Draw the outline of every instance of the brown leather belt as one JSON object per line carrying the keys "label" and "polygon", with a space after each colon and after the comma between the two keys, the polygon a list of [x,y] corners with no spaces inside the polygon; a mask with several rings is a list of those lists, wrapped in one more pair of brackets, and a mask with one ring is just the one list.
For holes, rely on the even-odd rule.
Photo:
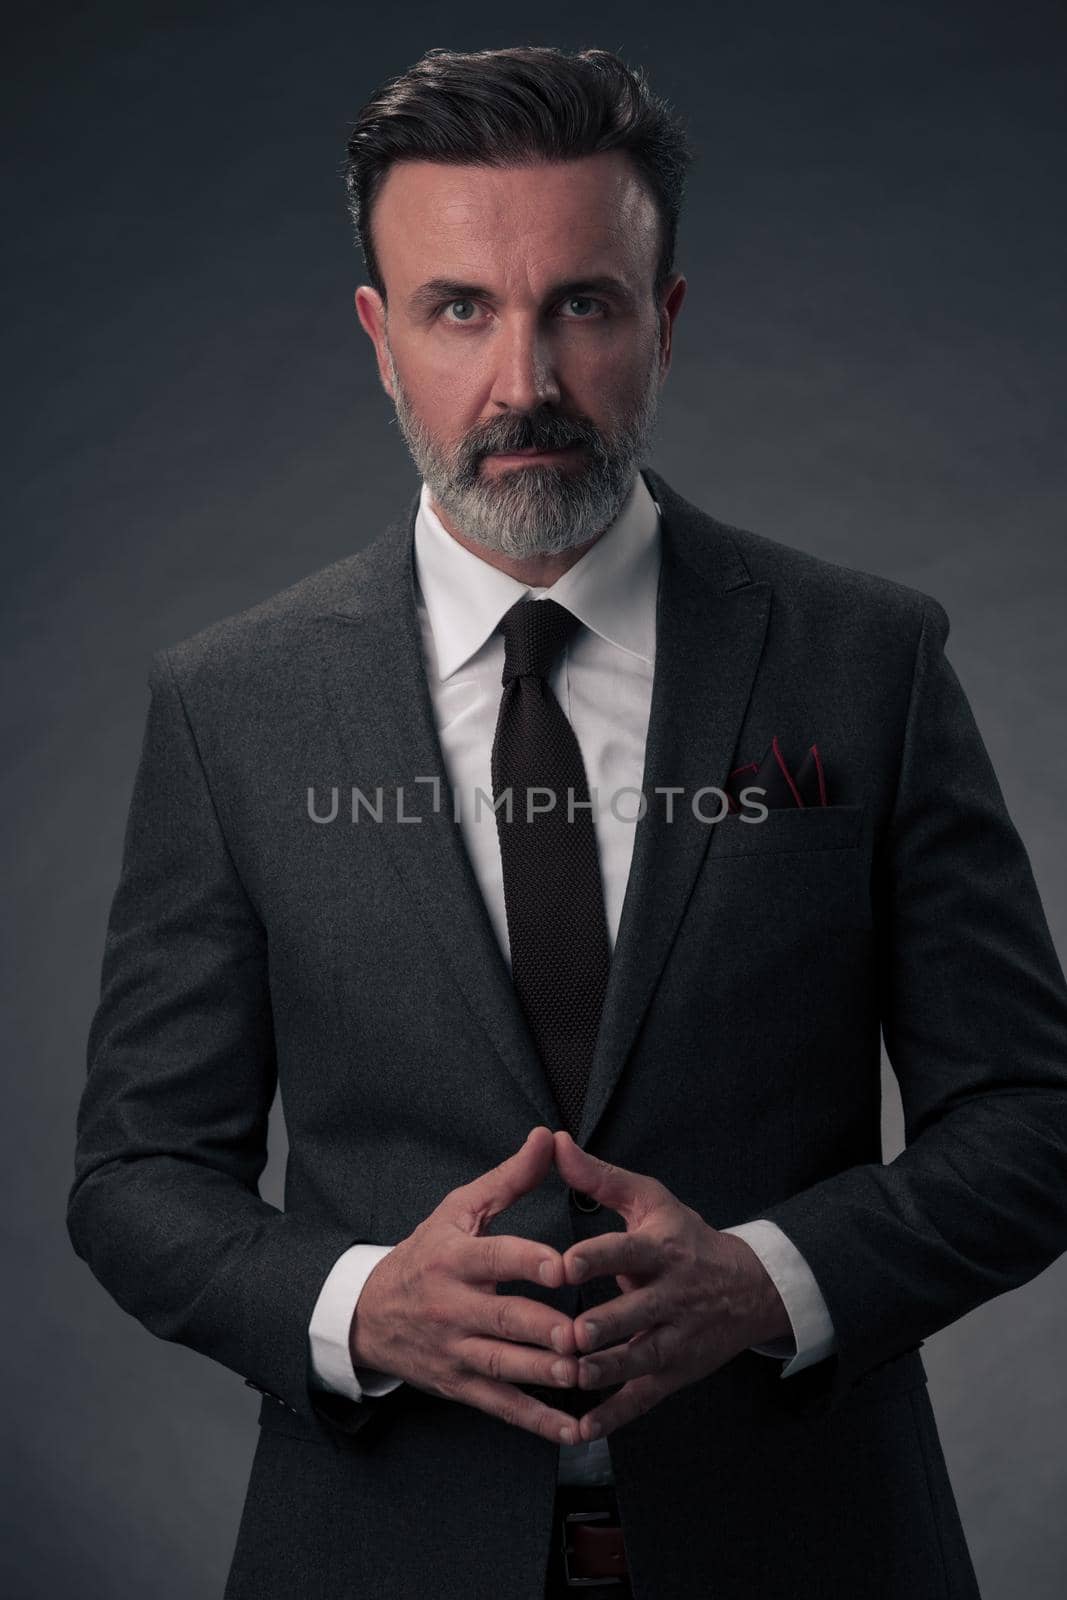
{"label": "brown leather belt", "polygon": [[629,1594],[628,1569],[615,1492],[612,1486],[590,1487],[558,1485],[556,1499],[554,1536],[560,1556],[564,1586],[577,1589],[602,1588],[606,1594],[618,1589]]}

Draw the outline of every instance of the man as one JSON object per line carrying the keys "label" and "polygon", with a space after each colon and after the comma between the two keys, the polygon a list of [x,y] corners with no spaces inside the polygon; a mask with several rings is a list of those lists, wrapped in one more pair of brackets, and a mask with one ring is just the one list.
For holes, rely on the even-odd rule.
{"label": "man", "polygon": [[[387,1595],[533,1600],[589,1585],[639,1597],[964,1597],[978,1592],[934,1423],[919,1346],[974,1306],[1035,1276],[1067,1247],[1067,992],[1030,869],[960,686],[943,653],[949,621],[936,599],[715,522],[639,461],[647,450],[686,285],[672,259],[687,149],[667,110],[616,57],[527,48],[465,56],[434,50],[367,105],[349,143],[349,194],[370,277],[355,305],[423,482],[405,515],[356,555],[154,657],[152,699],[91,1038],[68,1223],[75,1246],[116,1299],[152,1331],[221,1361],[261,1392],[261,1431],[227,1589],[229,1599]],[[269,1106],[279,1085],[290,1142],[284,1212],[259,1198]],[[885,1166],[879,1144],[880,1029],[902,1090],[908,1148]]]}

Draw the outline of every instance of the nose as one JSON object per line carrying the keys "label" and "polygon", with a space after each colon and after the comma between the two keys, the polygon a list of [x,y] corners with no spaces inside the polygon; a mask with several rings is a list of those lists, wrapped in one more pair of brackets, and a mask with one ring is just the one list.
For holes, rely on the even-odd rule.
{"label": "nose", "polygon": [[545,404],[559,404],[560,388],[553,364],[548,342],[539,327],[536,316],[505,319],[494,339],[495,364],[491,398],[495,406],[523,413],[531,412]]}

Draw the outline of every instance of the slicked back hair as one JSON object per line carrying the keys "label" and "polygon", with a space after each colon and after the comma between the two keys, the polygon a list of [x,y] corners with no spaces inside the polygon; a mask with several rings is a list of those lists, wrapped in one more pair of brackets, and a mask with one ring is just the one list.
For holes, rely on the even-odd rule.
{"label": "slicked back hair", "polygon": [[552,47],[524,46],[466,53],[434,48],[405,72],[382,85],[362,109],[348,140],[344,176],[349,210],[370,282],[385,302],[386,292],[372,237],[373,206],[392,164],[407,160],[500,167],[564,161],[613,150],[625,151],[656,205],[660,223],[660,245],[652,289],[657,302],[673,272],[678,223],[687,171],[694,155],[683,127],[666,103],[651,93],[641,69],[632,69],[608,51],[590,49],[571,54]]}

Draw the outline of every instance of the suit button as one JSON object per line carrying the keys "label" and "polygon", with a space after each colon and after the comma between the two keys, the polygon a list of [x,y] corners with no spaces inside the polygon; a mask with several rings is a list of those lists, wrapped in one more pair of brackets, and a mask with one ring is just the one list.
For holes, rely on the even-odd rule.
{"label": "suit button", "polygon": [[601,1203],[589,1195],[571,1188],[568,1193],[571,1204],[578,1210],[588,1214],[596,1213],[601,1207]]}

